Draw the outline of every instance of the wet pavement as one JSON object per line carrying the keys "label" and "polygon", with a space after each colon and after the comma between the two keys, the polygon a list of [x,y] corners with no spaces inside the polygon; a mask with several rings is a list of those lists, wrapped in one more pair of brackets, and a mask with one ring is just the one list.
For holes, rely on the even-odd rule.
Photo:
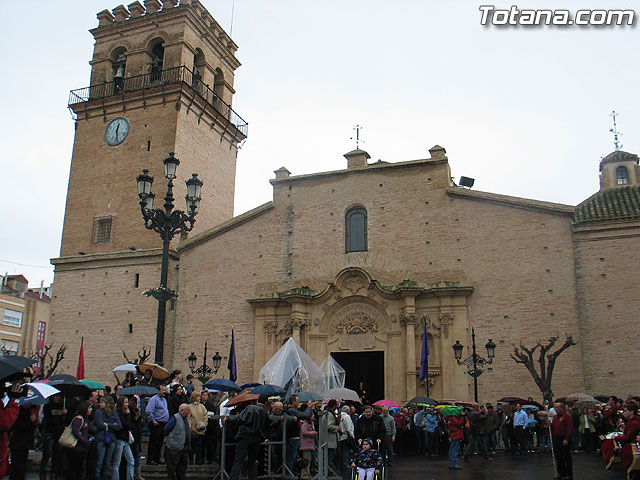
{"label": "wet pavement", "polygon": [[[438,480],[442,479],[461,480],[554,480],[554,472],[551,454],[541,453],[534,453],[523,456],[513,456],[498,452],[494,457],[494,461],[488,461],[477,455],[469,458],[467,462],[460,459],[459,464],[463,470],[448,470],[448,460],[442,457],[406,456],[393,456],[393,466],[387,468],[387,480]],[[601,457],[596,454],[583,453],[572,454],[574,476],[574,480],[624,480],[626,476],[621,465],[615,465],[612,471],[606,471]]]}

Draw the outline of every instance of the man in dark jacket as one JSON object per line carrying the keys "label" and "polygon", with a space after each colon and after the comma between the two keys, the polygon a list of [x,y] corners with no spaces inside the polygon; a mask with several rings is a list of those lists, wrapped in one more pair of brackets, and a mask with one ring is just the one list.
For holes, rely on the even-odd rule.
{"label": "man in dark jacket", "polygon": [[239,426],[238,433],[236,437],[237,443],[235,456],[233,466],[230,475],[230,480],[238,480],[242,471],[244,461],[247,460],[246,472],[249,480],[257,480],[257,467],[256,462],[260,445],[267,437],[269,425],[269,419],[267,409],[268,399],[268,395],[262,394],[258,400],[258,404],[248,406],[237,416],[224,417],[223,423],[231,423]]}
{"label": "man in dark jacket", "polygon": [[498,414],[491,404],[487,404],[487,415],[485,427],[485,436],[487,447],[488,452],[491,454],[495,454],[497,443],[497,432],[500,426],[500,420]]}
{"label": "man in dark jacket", "polygon": [[355,438],[360,442],[366,438],[371,438],[374,443],[371,447],[379,449],[379,445],[378,441],[383,442],[386,434],[386,428],[382,419],[382,418],[373,414],[373,409],[370,405],[363,406],[363,414],[357,421],[355,427]]}
{"label": "man in dark jacket", "polygon": [[61,473],[61,465],[62,447],[57,443],[65,427],[64,421],[66,412],[63,406],[63,401],[62,394],[57,394],[52,396],[47,404],[43,408],[44,415],[43,426],[42,457],[40,465],[40,480],[46,480],[46,468],[50,457],[52,460],[52,480]]}
{"label": "man in dark jacket", "polygon": [[479,411],[473,411],[468,414],[470,425],[470,441],[464,453],[463,459],[467,461],[470,454],[472,454],[476,447],[478,448],[485,459],[490,459],[486,448],[486,444],[484,436],[487,413],[485,407],[481,406]]}

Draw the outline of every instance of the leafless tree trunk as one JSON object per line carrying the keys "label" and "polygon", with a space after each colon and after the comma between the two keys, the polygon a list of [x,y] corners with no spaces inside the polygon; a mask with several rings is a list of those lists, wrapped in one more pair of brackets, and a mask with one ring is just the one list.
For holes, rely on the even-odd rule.
{"label": "leafless tree trunk", "polygon": [[553,336],[543,345],[542,341],[537,341],[535,345],[530,348],[521,343],[519,347],[514,345],[514,351],[511,357],[516,363],[521,363],[526,367],[545,399],[551,403],[553,402],[552,379],[556,361],[560,354],[570,347],[577,344],[571,336],[567,336],[565,342],[556,350],[552,352],[551,350],[559,339],[559,336]]}
{"label": "leafless tree trunk", "polygon": [[67,348],[66,344],[62,344],[56,352],[55,356],[51,354],[52,344],[48,345],[44,345],[43,353],[40,355],[34,353],[31,358],[41,361],[41,370],[39,375],[33,377],[33,380],[44,379],[49,378],[54,375],[60,363],[64,358]]}
{"label": "leafless tree trunk", "polygon": [[122,350],[123,355],[126,361],[133,364],[138,365],[145,363],[149,359],[151,355],[151,346],[143,346],[141,352],[140,349],[137,353],[137,358],[131,361],[124,350]]}

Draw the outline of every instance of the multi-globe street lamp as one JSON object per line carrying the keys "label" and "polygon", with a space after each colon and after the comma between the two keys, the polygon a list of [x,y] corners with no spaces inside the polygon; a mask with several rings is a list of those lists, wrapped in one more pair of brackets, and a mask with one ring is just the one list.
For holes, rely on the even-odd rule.
{"label": "multi-globe street lamp", "polygon": [[472,354],[463,361],[461,361],[464,347],[458,339],[452,347],[458,365],[465,365],[467,368],[467,373],[474,378],[474,401],[478,403],[478,389],[477,378],[485,371],[481,367],[492,364],[495,354],[496,345],[490,338],[485,347],[487,351],[488,360],[477,354],[476,352],[475,333],[474,328],[472,328]]}
{"label": "multi-globe street lamp", "polygon": [[164,200],[163,208],[153,208],[154,196],[151,190],[153,178],[146,169],[136,178],[141,210],[146,228],[154,231],[160,234],[163,240],[161,275],[159,295],[153,295],[159,302],[158,307],[155,358],[156,364],[163,365],[163,359],[166,307],[166,302],[176,293],[167,288],[169,246],[172,238],[179,233],[191,231],[194,225],[200,202],[203,183],[194,172],[186,184],[187,188],[186,201],[187,211],[174,210],[173,181],[176,177],[179,161],[172,152],[164,160],[165,176],[168,180],[168,188]]}
{"label": "multi-globe street lamp", "polygon": [[205,342],[204,347],[203,364],[197,367],[196,368],[197,357],[194,352],[191,352],[187,359],[190,370],[200,382],[204,384],[213,375],[217,374],[220,367],[222,358],[218,351],[211,357],[213,368],[212,368],[207,365],[207,342]]}

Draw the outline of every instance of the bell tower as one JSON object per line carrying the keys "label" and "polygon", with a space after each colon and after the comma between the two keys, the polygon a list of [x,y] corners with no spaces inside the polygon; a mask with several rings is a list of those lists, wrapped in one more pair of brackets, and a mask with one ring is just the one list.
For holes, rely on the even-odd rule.
{"label": "bell tower", "polygon": [[108,254],[160,247],[161,239],[145,229],[138,205],[135,177],[145,168],[158,180],[157,193],[162,194],[163,160],[169,152],[175,152],[180,161],[175,191],[176,207],[184,210],[185,181],[195,172],[205,182],[194,234],[231,218],[233,214],[236,161],[238,143],[246,139],[248,124],[232,109],[234,72],[240,65],[235,56],[237,46],[198,0],[144,0],[97,13],[99,25],[90,31],[95,39],[91,70],[90,86],[71,91],[68,104],[77,121],[66,206],[61,251],[62,258],[88,254]]}

